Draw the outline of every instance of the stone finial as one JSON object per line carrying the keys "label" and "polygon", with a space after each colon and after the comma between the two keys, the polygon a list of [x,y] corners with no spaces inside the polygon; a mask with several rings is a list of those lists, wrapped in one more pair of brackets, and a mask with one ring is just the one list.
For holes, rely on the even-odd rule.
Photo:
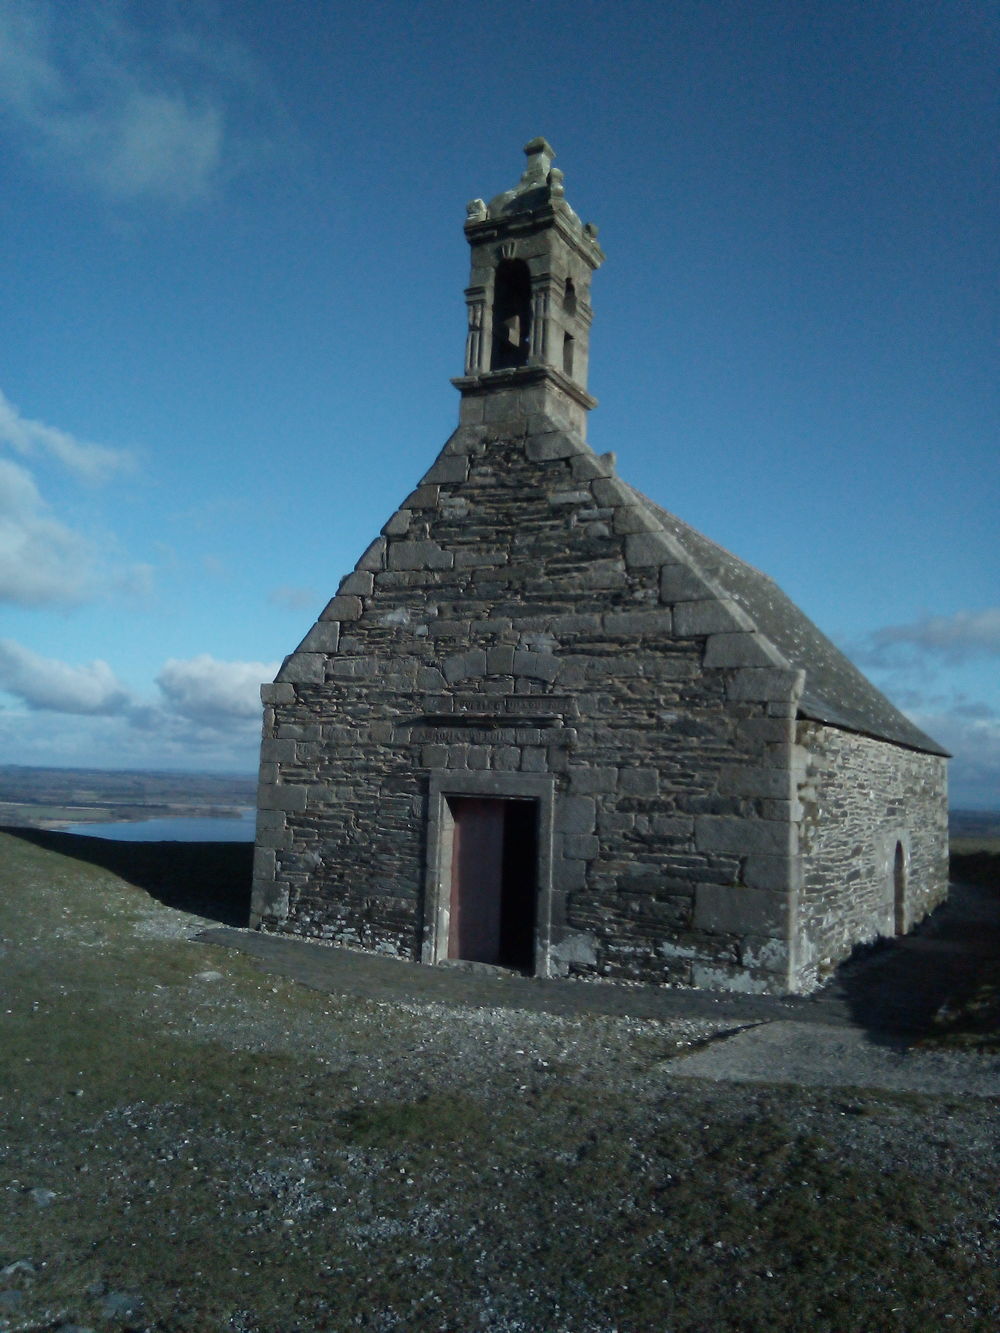
{"label": "stone finial", "polygon": [[524,146],[524,151],[528,159],[528,165],[522,177],[523,183],[545,183],[555,155],[555,151],[544,137],[536,137]]}
{"label": "stone finial", "polygon": [[466,210],[467,220],[472,221],[480,221],[486,217],[487,211],[485,202],[480,198],[475,198],[467,203]]}

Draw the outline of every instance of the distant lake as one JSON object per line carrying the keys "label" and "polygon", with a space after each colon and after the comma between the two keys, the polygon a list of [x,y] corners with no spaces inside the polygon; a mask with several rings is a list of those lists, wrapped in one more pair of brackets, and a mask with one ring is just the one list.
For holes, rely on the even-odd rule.
{"label": "distant lake", "polygon": [[57,831],[113,840],[139,842],[154,841],[200,842],[204,841],[253,842],[255,835],[255,810],[249,808],[240,817],[201,817],[154,818],[134,821],[94,823],[73,823],[61,825]]}

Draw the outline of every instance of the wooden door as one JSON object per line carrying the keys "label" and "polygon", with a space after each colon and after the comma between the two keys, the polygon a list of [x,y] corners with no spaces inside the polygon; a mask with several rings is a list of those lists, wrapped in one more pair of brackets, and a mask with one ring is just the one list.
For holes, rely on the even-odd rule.
{"label": "wooden door", "polygon": [[464,797],[448,799],[454,822],[448,957],[496,964],[501,960],[501,937],[504,851],[504,802],[499,800]]}
{"label": "wooden door", "polygon": [[538,802],[524,799],[494,799],[456,796],[447,798],[453,821],[448,957],[497,964],[530,973],[534,970],[537,888]]}

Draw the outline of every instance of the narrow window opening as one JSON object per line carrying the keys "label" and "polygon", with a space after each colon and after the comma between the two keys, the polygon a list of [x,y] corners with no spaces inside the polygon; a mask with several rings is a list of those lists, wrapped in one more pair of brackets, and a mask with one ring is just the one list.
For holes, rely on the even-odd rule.
{"label": "narrow window opening", "polygon": [[530,346],[531,289],[529,267],[523,260],[504,260],[499,264],[495,275],[493,309],[493,331],[491,369],[511,368],[526,364]]}
{"label": "narrow window opening", "polygon": [[572,279],[568,278],[566,281],[563,303],[564,310],[569,314],[575,316],[577,312],[577,298],[575,286]]}
{"label": "narrow window opening", "polygon": [[893,878],[894,928],[896,935],[903,935],[906,930],[906,873],[905,854],[901,842],[897,842],[894,855]]}
{"label": "narrow window opening", "polygon": [[567,332],[564,336],[563,347],[563,371],[568,376],[572,376],[574,367],[574,338]]}
{"label": "narrow window opening", "polygon": [[538,801],[449,796],[448,803],[453,823],[448,951],[449,958],[496,964],[529,973],[534,971],[537,900]]}

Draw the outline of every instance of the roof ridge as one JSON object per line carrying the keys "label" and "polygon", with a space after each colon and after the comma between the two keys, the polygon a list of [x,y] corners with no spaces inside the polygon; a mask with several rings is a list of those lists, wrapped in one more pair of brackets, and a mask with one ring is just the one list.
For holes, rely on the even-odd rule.
{"label": "roof ridge", "polygon": [[636,488],[622,483],[694,565],[701,577],[721,590],[748,614],[758,633],[794,666],[805,671],[805,684],[798,711],[809,719],[919,751],[945,756],[949,753],[911,721],[811,619],[772,578],[660,506]]}
{"label": "roof ridge", "polygon": [[738,562],[761,578],[766,580],[781,592],[780,585],[768,574],[728,549],[718,542],[695,529],[684,520],[650,498],[629,483],[625,483],[629,490],[642,502],[652,510],[657,517],[663,516],[698,535],[705,543],[713,547],[728,558]]}

